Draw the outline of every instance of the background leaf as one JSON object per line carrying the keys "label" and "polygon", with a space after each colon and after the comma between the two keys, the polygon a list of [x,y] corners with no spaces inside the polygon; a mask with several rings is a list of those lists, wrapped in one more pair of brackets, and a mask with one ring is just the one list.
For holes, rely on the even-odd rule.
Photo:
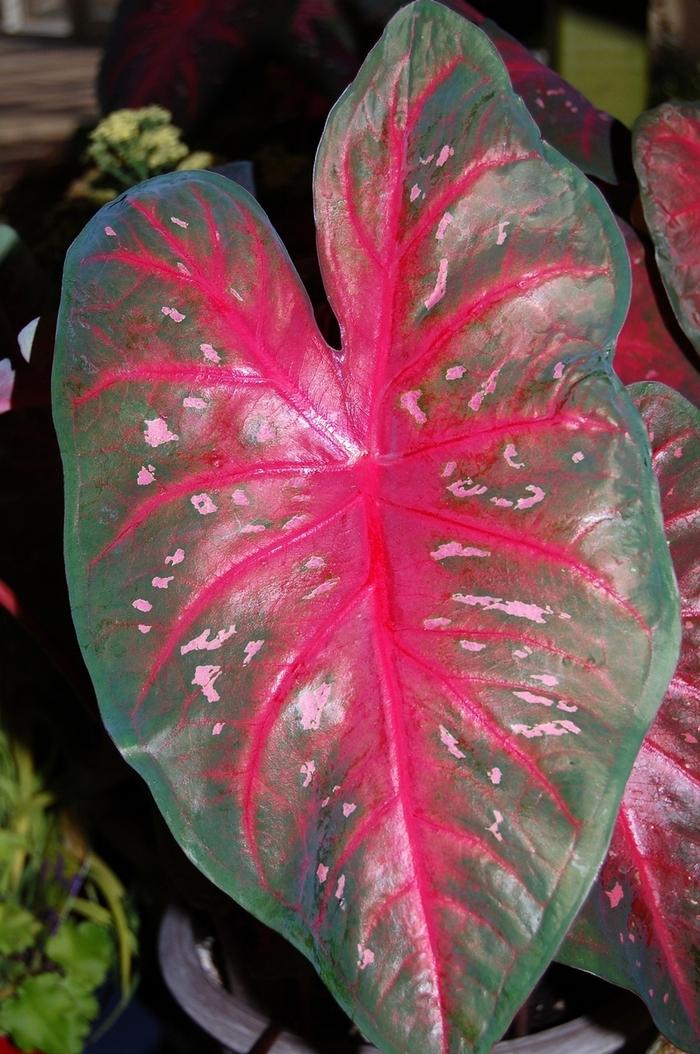
{"label": "background leaf", "polygon": [[211,174],[169,176],[142,185],[103,210],[73,247],[66,270],[55,376],[57,422],[66,470],[68,570],[78,631],[111,732],[146,780],[187,853],[219,884],[303,950],[365,1033],[390,1054],[489,1051],[558,946],[602,857],[626,777],[676,661],[675,595],[641,423],[609,370],[610,351],[628,303],[628,272],[621,236],[600,197],[582,175],[542,142],[492,46],[477,29],[441,6],[423,1],[401,11],[331,115],[318,156],[315,184],[321,264],[344,340],[340,354],[322,343],[301,286],[259,207],[240,188]]}
{"label": "background leaf", "polygon": [[590,971],[637,992],[646,1003],[660,1031],[684,1050],[700,1052],[700,994],[697,982],[697,960],[700,933],[698,899],[700,880],[700,845],[698,839],[698,817],[700,810],[700,727],[697,710],[700,699],[700,578],[697,555],[700,550],[700,413],[675,392],[658,384],[637,385],[631,389],[651,438],[654,466],[660,486],[665,526],[682,601],[683,634],[680,660],[659,713],[645,740],[627,786],[608,855],[584,907],[558,956],[562,961]]}

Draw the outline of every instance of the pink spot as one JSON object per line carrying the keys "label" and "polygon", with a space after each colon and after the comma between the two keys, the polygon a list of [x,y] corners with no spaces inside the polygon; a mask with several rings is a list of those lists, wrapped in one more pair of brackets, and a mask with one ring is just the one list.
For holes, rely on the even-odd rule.
{"label": "pink spot", "polygon": [[570,705],[560,699],[557,703],[557,709],[561,711],[570,713],[574,713],[578,712],[578,706],[574,705]]}
{"label": "pink spot", "polygon": [[210,639],[211,629],[208,628],[185,644],[180,647],[180,654],[183,655],[193,651],[207,651],[218,650],[230,637],[236,633],[236,629],[235,625],[230,625],[227,629],[223,629],[218,632],[214,638]]}
{"label": "pink spot", "polygon": [[430,154],[427,158],[419,157],[419,161],[421,165],[426,165],[430,163],[434,158],[434,154]]}
{"label": "pink spot", "polygon": [[578,451],[573,454],[571,458],[572,462],[576,463],[580,463],[584,458],[584,454],[580,451]]}
{"label": "pink spot", "polygon": [[513,691],[513,695],[521,699],[526,702],[533,704],[542,705],[549,707],[553,705],[553,700],[543,696],[537,695],[528,691]]}
{"label": "pink spot", "polygon": [[617,881],[610,891],[605,891],[605,895],[609,900],[611,909],[616,909],[624,897],[624,892],[622,886]]}
{"label": "pink spot", "polygon": [[453,216],[449,212],[445,212],[438,225],[436,233],[436,240],[441,241],[444,237],[447,229],[453,220]]}
{"label": "pink spot", "polygon": [[490,780],[493,785],[500,785],[502,778],[502,773],[499,767],[495,767],[488,771],[488,776]]}
{"label": "pink spot", "polygon": [[308,517],[303,514],[297,514],[292,516],[287,520],[286,520],[282,526],[282,530],[292,530],[307,521]]}
{"label": "pink spot", "polygon": [[463,498],[483,495],[488,491],[488,487],[474,482],[470,477],[453,482],[447,488],[453,495],[459,498]]}
{"label": "pink spot", "polygon": [[432,309],[445,295],[449,262],[448,258],[442,258],[439,262],[438,272],[434,288],[430,295],[424,302],[426,310]]}
{"label": "pink spot", "polygon": [[663,1002],[664,1004],[668,1004],[669,1000],[669,994],[670,993],[666,992],[663,997]]}
{"label": "pink spot", "polygon": [[179,436],[169,431],[165,418],[144,419],[145,428],[144,433],[145,442],[150,446],[154,448],[166,443],[179,440]]}
{"label": "pink spot", "polygon": [[479,652],[485,649],[486,645],[482,643],[475,642],[467,640],[460,640],[459,643],[462,649],[466,651],[473,652]]}
{"label": "pink spot", "polygon": [[490,551],[470,546],[464,546],[458,542],[454,541],[440,545],[436,550],[431,552],[431,557],[436,561],[452,557],[478,557],[482,558],[491,556]]}
{"label": "pink spot", "polygon": [[513,506],[513,502],[508,499],[500,497],[492,497],[490,500],[492,504],[496,505],[498,507],[506,508],[510,508]]}
{"label": "pink spot", "polygon": [[276,437],[276,433],[273,427],[267,421],[263,421],[260,426],[257,433],[257,441],[261,443],[274,441]]}
{"label": "pink spot", "polygon": [[223,730],[225,726],[224,722],[216,722],[212,728],[212,735],[216,736],[220,735]]}
{"label": "pink spot", "polygon": [[355,803],[351,803],[345,802],[342,806],[342,811],[345,818],[349,817],[356,809],[357,807]]}
{"label": "pink spot", "polygon": [[361,944],[357,943],[358,958],[357,965],[360,970],[364,970],[369,966],[373,965],[375,961],[375,954],[370,948],[364,948]]}
{"label": "pink spot", "polygon": [[346,879],[344,874],[341,874],[338,880],[334,896],[337,900],[341,900],[344,892]]}
{"label": "pink spot", "polygon": [[628,938],[629,942],[634,943],[635,943],[636,939],[634,935],[630,932],[629,934],[628,932]]}
{"label": "pink spot", "polygon": [[561,379],[563,376],[565,368],[565,364],[562,360],[556,364],[554,368],[553,375],[554,379]]}
{"label": "pink spot", "polygon": [[297,704],[299,709],[301,725],[304,730],[317,730],[320,726],[321,714],[330,699],[331,685],[324,682],[319,685],[307,687],[301,690],[297,698]]}
{"label": "pink spot", "polygon": [[206,401],[199,397],[186,397],[183,401],[183,407],[194,409],[205,409],[207,405]]}
{"label": "pink spot", "polygon": [[503,221],[498,224],[498,233],[496,242],[497,246],[501,246],[505,242],[507,237],[507,233],[506,228],[510,225],[510,221]]}
{"label": "pink spot", "polygon": [[312,759],[301,765],[300,772],[305,778],[302,785],[304,788],[308,787],[311,783],[316,770],[315,762]]}
{"label": "pink spot", "polygon": [[165,557],[165,564],[173,565],[174,566],[180,564],[184,560],[185,554],[183,549],[177,548],[174,554]]}
{"label": "pink spot", "polygon": [[137,475],[137,485],[142,486],[147,486],[155,480],[155,467],[149,464],[148,466],[142,466]]}
{"label": "pink spot", "polygon": [[193,495],[190,499],[191,503],[200,515],[207,515],[217,511],[217,507],[207,493],[201,493],[203,494]]}
{"label": "pink spot", "polygon": [[200,687],[205,698],[210,702],[216,702],[220,700],[220,697],[213,685],[220,675],[222,667],[213,665],[197,665],[195,671],[195,675],[192,681],[192,685]]}
{"label": "pink spot", "polygon": [[144,613],[148,612],[152,610],[152,605],[147,599],[140,598],[132,602],[132,607],[139,611]]}
{"label": "pink spot", "polygon": [[545,108],[545,104],[543,100],[539,97],[535,98],[535,103],[539,108],[543,109]]}
{"label": "pink spot", "polygon": [[682,457],[683,453],[683,448],[681,447],[676,447],[673,452],[673,456],[678,459]]}
{"label": "pink spot", "polygon": [[320,862],[317,868],[316,873],[318,879],[321,884],[325,883],[329,872],[329,867]]}
{"label": "pink spot", "polygon": [[579,734],[581,729],[572,722],[568,720],[557,720],[533,726],[529,726],[524,724],[515,724],[510,726],[513,732],[517,735],[522,735],[526,738],[539,738],[543,736],[562,736],[570,733]]}
{"label": "pink spot", "polygon": [[491,373],[484,384],[469,400],[468,405],[474,412],[478,412],[482,404],[485,397],[495,391],[497,379],[500,372],[500,367]]}
{"label": "pink spot", "polygon": [[559,682],[556,676],[548,674],[534,674],[529,676],[531,680],[540,682],[542,684],[548,687],[555,687]]}
{"label": "pink spot", "polygon": [[410,192],[410,201],[413,203],[419,197],[421,193],[421,189],[418,184],[414,184]]}
{"label": "pink spot", "polygon": [[267,529],[264,524],[254,523],[243,525],[240,529],[240,533],[245,534],[259,533],[263,532]]}
{"label": "pink spot", "polygon": [[240,489],[235,489],[232,496],[233,504],[239,507],[248,506],[250,503],[244,491]]}
{"label": "pink spot", "polygon": [[221,361],[220,355],[214,349],[211,344],[205,343],[200,344],[200,349],[202,352],[205,359],[215,363],[220,363]]}
{"label": "pink spot", "polygon": [[691,733],[683,733],[683,739],[687,742],[695,745],[698,741],[696,737]]}
{"label": "pink spot", "polygon": [[452,621],[450,618],[438,617],[433,618],[427,618],[423,620],[423,626],[427,629],[435,629],[451,625]]}
{"label": "pink spot", "polygon": [[467,372],[465,367],[462,365],[457,365],[446,369],[445,378],[448,381],[459,379]]}
{"label": "pink spot", "polygon": [[494,835],[494,836],[499,842],[503,840],[502,835],[499,830],[499,825],[503,822],[504,816],[497,810],[493,810],[494,819],[494,823],[485,829]]}
{"label": "pink spot", "polygon": [[177,268],[180,273],[191,277],[191,273],[184,263],[178,260],[177,264]]}
{"label": "pink spot", "polygon": [[532,652],[530,648],[525,647],[524,649],[519,649],[512,652],[513,656],[517,658],[524,659],[528,657]]}
{"label": "pink spot", "polygon": [[115,231],[114,230],[111,226],[105,226],[104,229],[104,234],[110,237],[115,237],[117,236]]}
{"label": "pink spot", "polygon": [[174,576],[160,577],[157,576],[153,578],[151,583],[153,588],[162,589],[167,589],[170,583],[174,578]]}
{"label": "pink spot", "polygon": [[312,556],[307,559],[304,565],[305,569],[313,570],[314,569],[322,569],[326,566],[326,562],[322,557],[318,556]]}
{"label": "pink spot", "polygon": [[427,416],[418,405],[418,400],[422,394],[422,390],[418,389],[403,393],[400,397],[400,406],[407,411],[419,425],[425,424],[427,420]]}
{"label": "pink spot", "polygon": [[453,756],[459,759],[465,758],[466,756],[457,746],[457,740],[442,724],[439,727],[441,741],[447,748],[449,753]]}
{"label": "pink spot", "polygon": [[530,508],[543,501],[545,496],[545,491],[541,488],[535,485],[527,485],[525,488],[532,496],[528,498],[519,498],[515,506],[516,510],[521,510]]}
{"label": "pink spot", "polygon": [[238,290],[233,287],[231,287],[230,291],[239,302],[243,302],[244,298],[243,297]]}
{"label": "pink spot", "polygon": [[265,642],[264,640],[252,640],[245,644],[243,666],[247,666],[253,658],[262,648]]}
{"label": "pink spot", "polygon": [[139,632],[143,634],[147,634],[151,631],[152,627],[151,625],[143,624],[139,624],[138,627]]}
{"label": "pink spot", "polygon": [[450,145],[446,144],[441,148],[436,161],[436,167],[442,167],[450,157],[454,155],[454,149]]}
{"label": "pink spot", "polygon": [[172,223],[182,228],[187,228],[189,223],[175,216],[170,217]]}
{"label": "pink spot", "polygon": [[303,600],[310,600],[333,589],[338,584],[338,578],[334,579],[329,579],[323,582],[302,597]]}
{"label": "pink spot", "polygon": [[504,458],[510,467],[517,469],[524,467],[524,462],[515,460],[518,455],[517,450],[514,444],[510,443],[505,448],[503,455]]}
{"label": "pink spot", "polygon": [[445,464],[441,474],[442,478],[449,478],[455,471],[457,466],[455,461],[450,461]]}
{"label": "pink spot", "polygon": [[171,318],[174,322],[178,323],[184,320],[186,316],[173,307],[163,305],[161,309],[162,314]]}

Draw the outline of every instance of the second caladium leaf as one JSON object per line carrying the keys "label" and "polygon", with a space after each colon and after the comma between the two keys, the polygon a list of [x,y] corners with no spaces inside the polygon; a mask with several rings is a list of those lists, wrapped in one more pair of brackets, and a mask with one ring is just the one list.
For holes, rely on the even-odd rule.
{"label": "second caladium leaf", "polygon": [[653,239],[660,271],[679,322],[696,349],[700,352],[700,255],[697,250],[700,239],[700,186],[697,179],[698,163],[700,159],[700,103],[667,103],[641,116],[635,125],[633,141],[634,160],[646,222]]}
{"label": "second caladium leaf", "polygon": [[700,1052],[700,993],[697,980],[697,958],[700,941],[700,850],[697,831],[700,808],[700,581],[697,563],[700,543],[700,413],[679,395],[661,385],[636,385],[631,390],[650,435],[655,470],[659,481],[666,530],[681,595],[683,634],[680,660],[659,713],[644,742],[629,780],[607,857],[583,909],[558,957],[564,961],[591,971],[637,992],[645,1000],[661,1032],[685,1050]]}
{"label": "second caladium leaf", "polygon": [[315,195],[321,265],[344,340],[341,353],[324,345],[297,277],[260,208],[242,189],[212,174],[172,175],[143,184],[100,212],[71,250],[66,271],[55,379],[56,412],[67,478],[67,554],[76,625],[109,728],[130,762],[143,774],[182,845],[208,875],[304,951],[365,1033],[389,1054],[464,1054],[489,1050],[559,945],[603,855],[628,772],[673,668],[677,650],[676,597],[641,422],[607,364],[629,300],[627,260],[617,228],[595,188],[543,142],[490,43],[474,26],[439,5],[421,1],[398,14],[329,118],[317,160]]}

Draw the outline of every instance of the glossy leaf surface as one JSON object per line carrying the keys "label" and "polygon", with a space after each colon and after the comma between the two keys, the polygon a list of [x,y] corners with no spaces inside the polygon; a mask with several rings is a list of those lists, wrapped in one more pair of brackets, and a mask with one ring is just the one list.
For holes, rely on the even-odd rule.
{"label": "glossy leaf surface", "polygon": [[615,371],[625,384],[649,380],[657,381],[672,387],[696,405],[700,407],[700,361],[677,323],[662,286],[652,250],[640,237],[633,228],[622,220],[618,220],[630,258],[632,274],[632,294],[629,311],[616,345],[614,359]]}
{"label": "glossy leaf surface", "polygon": [[654,242],[660,271],[679,322],[696,349],[700,351],[700,188],[697,175],[700,158],[700,103],[667,103],[644,115],[636,122],[633,142],[634,160],[646,222]]}
{"label": "glossy leaf surface", "polygon": [[700,882],[700,841],[697,830],[700,813],[700,577],[697,558],[700,551],[700,413],[676,393],[660,385],[637,385],[631,391],[649,432],[671,554],[679,585],[683,631],[680,660],[661,708],[636,761],[625,794],[607,858],[559,958],[636,991],[647,1004],[660,1031],[685,1050],[700,1051],[700,993],[697,980],[697,956],[700,943],[700,916],[698,905]]}
{"label": "glossy leaf surface", "polygon": [[439,5],[421,1],[398,14],[331,115],[318,155],[315,188],[320,260],[344,342],[340,354],[323,344],[297,277],[259,206],[237,186],[212,174],[179,174],[145,183],[100,212],[71,250],[66,272],[55,377],[56,413],[67,477],[67,556],[76,624],[109,727],[127,757],[143,774],[186,852],[222,887],[302,949],[367,1035],[390,1054],[459,1054],[490,1050],[561,941],[604,853],[626,777],[676,661],[676,600],[641,422],[606,364],[628,302],[627,260],[617,229],[597,190],[542,141],[489,42],[476,28]]}

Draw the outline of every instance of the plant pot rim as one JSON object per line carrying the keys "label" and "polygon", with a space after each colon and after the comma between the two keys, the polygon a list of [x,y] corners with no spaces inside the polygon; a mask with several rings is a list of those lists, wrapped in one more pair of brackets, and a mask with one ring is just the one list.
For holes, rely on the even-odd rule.
{"label": "plant pot rim", "polygon": [[[177,1002],[207,1033],[232,1050],[249,1051],[272,1023],[241,996],[229,993],[205,970],[200,959],[191,917],[179,907],[171,906],[165,912],[160,929],[158,947],[162,972],[167,985]],[[649,1022],[628,1000],[622,999],[601,1009],[594,1017],[585,1015],[558,1026],[521,1038],[501,1041],[494,1046],[492,1054],[613,1054],[646,1031]],[[282,1030],[269,1048],[271,1054],[343,1054],[378,1054],[373,1045],[315,1041],[311,1047],[301,1036]]]}

